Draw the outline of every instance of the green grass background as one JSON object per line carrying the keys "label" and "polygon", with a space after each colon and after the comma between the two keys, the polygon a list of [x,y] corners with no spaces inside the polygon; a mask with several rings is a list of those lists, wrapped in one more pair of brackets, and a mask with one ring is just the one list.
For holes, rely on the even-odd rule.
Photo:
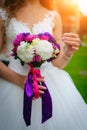
{"label": "green grass background", "polygon": [[87,43],[85,41],[85,46],[81,46],[79,50],[74,54],[71,60],[68,65],[67,65],[65,69],[71,76],[78,90],[82,96],[86,103],[87,103],[87,45],[86,47]]}

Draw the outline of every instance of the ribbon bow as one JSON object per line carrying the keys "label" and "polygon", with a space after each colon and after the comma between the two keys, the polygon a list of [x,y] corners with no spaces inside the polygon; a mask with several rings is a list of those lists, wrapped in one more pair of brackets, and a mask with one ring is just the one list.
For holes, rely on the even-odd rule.
{"label": "ribbon bow", "polygon": [[[39,91],[38,82],[37,78],[40,77],[42,77],[40,71],[40,69],[35,69],[32,65],[26,81],[24,91],[24,99],[23,112],[23,116],[26,124],[28,127],[31,123],[31,119],[32,103],[32,99],[34,95],[36,97],[34,98],[39,98],[40,94]],[[44,93],[43,95],[42,93],[42,123],[43,123],[47,120],[52,117],[52,102],[50,94],[46,85],[45,82],[41,82],[43,87],[44,86],[47,88]]]}

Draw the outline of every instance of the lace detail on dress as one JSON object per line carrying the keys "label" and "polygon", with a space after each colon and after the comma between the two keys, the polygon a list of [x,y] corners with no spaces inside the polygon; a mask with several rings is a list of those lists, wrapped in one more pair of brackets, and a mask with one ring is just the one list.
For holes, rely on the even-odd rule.
{"label": "lace detail on dress", "polygon": [[47,15],[46,13],[46,19],[45,17],[46,23],[48,20],[48,22],[51,26],[53,29],[54,25],[54,21],[55,17],[57,14],[57,12],[55,11],[49,11]]}
{"label": "lace detail on dress", "polygon": [[10,19],[8,26],[6,28],[6,32],[8,44],[9,43],[13,42],[12,41],[18,33],[25,32],[29,32],[35,34],[41,33],[44,32],[50,32],[48,33],[53,34],[54,20],[56,13],[57,15],[56,11],[48,11],[48,12],[45,16],[43,20],[38,22],[39,23],[34,24],[32,28],[29,27],[28,23],[25,23],[21,21],[16,20],[16,18],[14,18],[14,17]]}
{"label": "lace detail on dress", "polygon": [[[55,17],[57,14],[57,12],[55,11],[48,11],[48,12],[45,16],[43,20],[33,25],[32,32],[37,33],[40,33],[41,31],[44,32],[50,32],[48,33],[53,34],[53,29],[55,25],[54,26],[54,21]],[[38,31],[39,31],[40,32],[38,32]]]}
{"label": "lace detail on dress", "polygon": [[3,21],[6,21],[8,17],[6,11],[0,8],[0,16]]}

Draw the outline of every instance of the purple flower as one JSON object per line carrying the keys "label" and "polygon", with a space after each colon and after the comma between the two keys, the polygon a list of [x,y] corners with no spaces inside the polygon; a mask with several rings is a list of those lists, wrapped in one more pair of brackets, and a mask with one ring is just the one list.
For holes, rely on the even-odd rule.
{"label": "purple flower", "polygon": [[60,50],[60,45],[57,43],[52,43],[55,45],[53,45],[55,49],[56,49],[56,48]]}
{"label": "purple flower", "polygon": [[46,35],[48,38],[49,36],[49,42],[51,42],[55,43],[57,41],[55,39],[50,33],[46,32],[43,34]]}
{"label": "purple flower", "polygon": [[28,35],[30,35],[29,31],[28,33],[22,33],[24,37]]}
{"label": "purple flower", "polygon": [[56,43],[56,40],[55,39],[50,33],[46,32],[45,33],[41,33],[37,35],[41,38],[43,37],[47,37],[47,40],[50,42]]}

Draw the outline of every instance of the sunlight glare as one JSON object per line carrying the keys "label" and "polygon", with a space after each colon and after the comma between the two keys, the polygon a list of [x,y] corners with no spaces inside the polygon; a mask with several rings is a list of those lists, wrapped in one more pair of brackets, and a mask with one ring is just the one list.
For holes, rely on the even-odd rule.
{"label": "sunlight glare", "polygon": [[80,11],[84,14],[82,15],[87,15],[87,0],[78,0],[78,3]]}

